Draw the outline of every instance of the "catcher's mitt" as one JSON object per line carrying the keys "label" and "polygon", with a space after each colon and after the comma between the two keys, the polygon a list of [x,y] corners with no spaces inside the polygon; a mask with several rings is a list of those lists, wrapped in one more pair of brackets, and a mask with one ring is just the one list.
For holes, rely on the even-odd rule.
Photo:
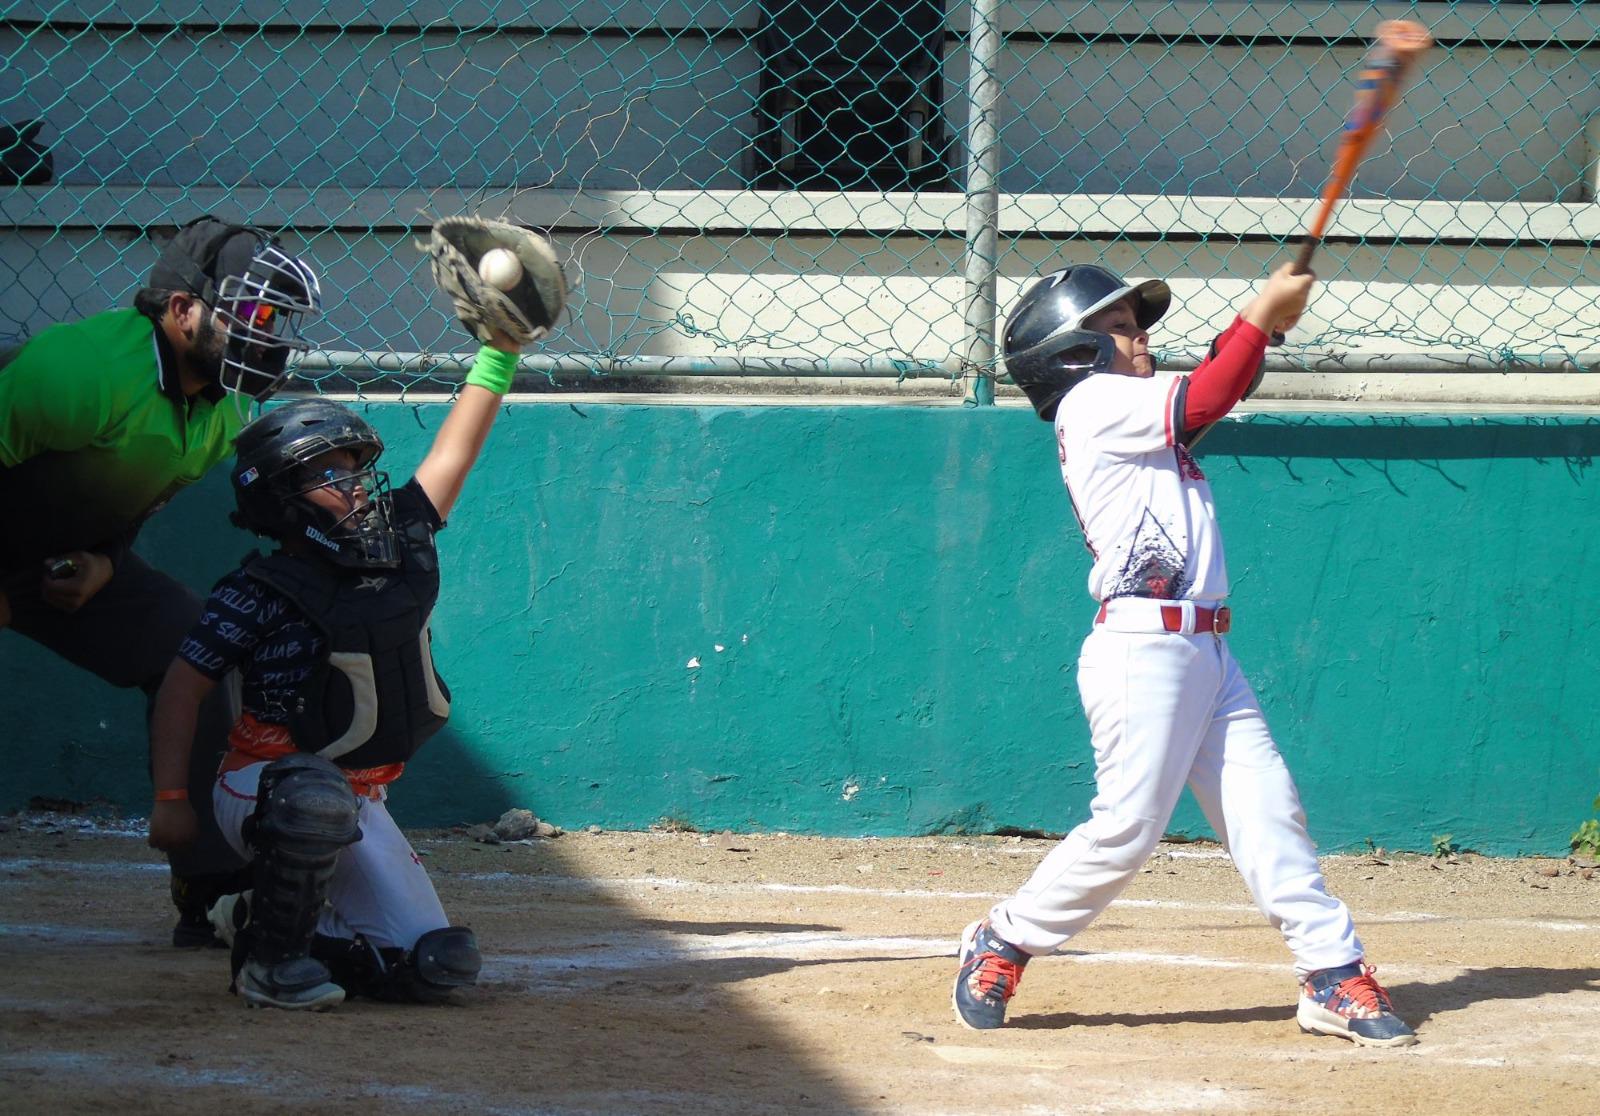
{"label": "catcher's mitt", "polygon": [[[521,346],[548,334],[565,307],[568,290],[565,276],[549,242],[541,235],[504,222],[463,216],[441,219],[432,230],[425,248],[431,256],[431,269],[438,286],[449,297],[462,324],[481,341],[489,342],[498,330]],[[522,276],[508,289],[502,290],[481,279],[478,268],[483,256],[494,248],[512,251],[522,266]]]}

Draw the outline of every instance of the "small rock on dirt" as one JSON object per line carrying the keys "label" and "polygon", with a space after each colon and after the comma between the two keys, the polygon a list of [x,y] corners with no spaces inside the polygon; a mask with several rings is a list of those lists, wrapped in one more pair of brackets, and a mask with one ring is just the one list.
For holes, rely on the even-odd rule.
{"label": "small rock on dirt", "polygon": [[547,838],[561,835],[562,831],[558,827],[538,819],[530,810],[514,808],[505,812],[493,826],[494,835],[501,841],[517,841],[532,838]]}

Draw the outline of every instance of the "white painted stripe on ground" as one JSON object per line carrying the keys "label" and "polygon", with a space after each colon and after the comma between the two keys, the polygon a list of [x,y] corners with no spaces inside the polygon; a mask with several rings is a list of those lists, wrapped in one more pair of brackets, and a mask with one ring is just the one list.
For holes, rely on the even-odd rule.
{"label": "white painted stripe on ground", "polygon": [[[761,882],[707,882],[668,877],[579,878],[573,877],[494,872],[490,873],[465,873],[452,878],[487,883],[527,883],[530,887],[567,891],[630,891],[673,890],[709,894],[746,894],[750,893],[842,895],[863,897],[972,900],[994,902],[1008,897],[1014,893],[871,888],[845,884],[808,885]],[[1576,921],[1556,922],[1501,916],[1475,916],[1420,912],[1367,910],[1367,917],[1393,922],[1401,921],[1482,923],[1566,931],[1600,931],[1600,923]],[[1259,914],[1254,904],[1205,903],[1178,900],[1118,899],[1111,904],[1115,908]]]}
{"label": "white painted stripe on ground", "polygon": [[[146,1088],[189,1089],[216,1087],[250,1090],[249,1096],[270,1096],[279,1105],[297,1106],[304,1111],[329,1111],[326,1085],[274,1066],[256,1064],[230,1070],[219,1070],[178,1063],[150,1065],[128,1056],[88,1054],[55,1050],[22,1050],[0,1053],[0,1071],[28,1071],[70,1076],[72,1080],[112,1089],[134,1085]],[[468,1091],[441,1090],[429,1086],[382,1081],[351,1084],[362,1097],[380,1101],[395,1110],[424,1112],[467,1111],[493,1116],[553,1116],[590,1110],[536,1107]],[[677,1101],[676,1109],[710,1108],[705,1097],[668,1094],[664,1099]],[[225,1111],[229,1105],[224,1099],[217,1107]]]}
{"label": "white painted stripe on ground", "polygon": [[39,812],[20,816],[17,827],[23,832],[51,834],[68,833],[78,836],[118,837],[144,839],[148,833],[148,819],[140,817],[115,818],[84,816],[51,812]]}
{"label": "white painted stripe on ground", "polygon": [[0,861],[0,873],[16,873],[35,872],[41,869],[58,871],[64,874],[82,874],[109,875],[153,872],[168,873],[170,868],[166,862],[92,862],[50,859],[46,858],[15,858]]}
{"label": "white painted stripe on ground", "polygon": [[[661,933],[597,934],[579,951],[490,955],[485,962],[485,977],[534,976],[567,983],[567,976],[655,968],[680,964],[739,959],[802,962],[818,958],[900,960],[955,957],[958,946],[953,938],[862,936],[807,931],[790,934],[748,933],[716,935]],[[1055,955],[1075,965],[1124,965],[1290,974],[1293,967],[1287,958],[1276,962],[1243,961],[1195,955],[1128,951],[1068,951]],[[1420,966],[1385,965],[1385,974],[1391,977],[1449,979],[1468,971],[1458,966]]]}
{"label": "white painted stripe on ground", "polygon": [[736,958],[800,961],[822,956],[849,959],[872,957],[889,960],[956,955],[956,942],[951,938],[857,937],[836,933],[693,935],[652,932],[593,936],[583,949],[574,952],[490,955],[485,961],[485,975],[547,975],[557,971],[577,973],[639,969]]}
{"label": "white painted stripe on ground", "polygon": [[[821,894],[889,898],[949,899],[995,901],[1008,897],[1008,892],[945,891],[941,890],[874,888],[843,884],[811,885],[764,882],[704,882],[671,877],[589,878],[494,872],[490,873],[464,873],[453,878],[485,883],[523,883],[551,890],[676,890],[710,894],[725,893]],[[1181,901],[1118,899],[1112,905],[1139,908],[1256,912],[1251,904],[1198,904]]]}
{"label": "white painted stripe on ground", "polygon": [[33,938],[54,943],[75,944],[118,943],[149,941],[146,935],[130,931],[85,927],[38,924],[18,924],[0,923],[0,939],[11,937]]}
{"label": "white painted stripe on ground", "polygon": [[[672,890],[709,894],[817,894],[907,899],[982,901],[991,903],[1008,897],[1011,892],[946,891],[909,888],[874,888],[842,884],[812,885],[765,882],[707,882],[657,876],[602,878],[526,874],[500,871],[484,873],[441,873],[442,878],[494,884],[521,884],[533,889],[603,893]],[[92,862],[38,858],[0,859],[0,885],[28,882],[23,874],[43,869],[61,873],[101,874],[168,873],[165,862]],[[1390,922],[1405,921],[1500,925],[1563,932],[1600,932],[1600,923],[1575,920],[1530,919],[1504,916],[1451,915],[1429,912],[1368,910],[1365,915]],[[1115,908],[1257,914],[1255,905],[1119,898],[1111,904]]]}
{"label": "white painted stripe on ground", "polygon": [[193,1087],[206,1086],[251,1086],[261,1089],[280,1086],[275,1075],[263,1071],[222,1071],[179,1065],[144,1065],[131,1058],[108,1057],[67,1051],[31,1050],[0,1053],[0,1068],[17,1069],[47,1069],[55,1073],[95,1079],[105,1083],[155,1083]]}
{"label": "white painted stripe on ground", "polygon": [[1162,850],[1157,854],[1179,859],[1214,860],[1227,861],[1231,862],[1231,855],[1220,849],[1180,849]]}

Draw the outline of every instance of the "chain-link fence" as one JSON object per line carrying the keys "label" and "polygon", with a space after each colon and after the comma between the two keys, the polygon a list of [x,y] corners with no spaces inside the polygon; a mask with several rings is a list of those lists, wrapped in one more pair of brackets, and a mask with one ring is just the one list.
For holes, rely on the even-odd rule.
{"label": "chain-link fence", "polygon": [[1169,365],[1182,367],[1304,230],[1377,20],[1403,14],[1429,25],[1438,40],[1376,145],[1315,266],[1325,285],[1281,360],[1309,367],[1586,369],[1600,349],[1595,151],[1600,147],[1600,4],[1433,3],[1402,9],[1358,3],[1113,2],[999,3],[995,0],[421,0],[406,7],[365,0],[13,1],[0,19],[0,344],[130,299],[171,228],[205,211],[277,229],[323,271],[330,302],[303,375],[322,384],[414,387],[455,382],[466,340],[435,298],[413,238],[433,215],[475,210],[550,230],[578,288],[566,327],[527,364],[552,376],[774,375],[967,377],[995,370],[994,327],[1020,285],[1064,259],[1098,261],[1126,275],[1169,277],[1179,302],[1153,341]]}

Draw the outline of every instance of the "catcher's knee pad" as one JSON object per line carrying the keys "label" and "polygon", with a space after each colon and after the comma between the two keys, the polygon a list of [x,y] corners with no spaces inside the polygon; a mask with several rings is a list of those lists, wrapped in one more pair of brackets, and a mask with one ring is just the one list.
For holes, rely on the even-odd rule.
{"label": "catcher's knee pad", "polygon": [[246,826],[245,838],[257,853],[254,868],[254,892],[251,908],[251,956],[267,964],[305,956],[341,849],[359,840],[358,801],[341,771],[325,759],[299,752],[268,764],[261,774],[255,811]]}
{"label": "catcher's knee pad", "polygon": [[475,985],[482,966],[482,958],[472,931],[465,927],[447,927],[427,932],[419,938],[407,959],[422,986],[447,993],[450,989]]}
{"label": "catcher's knee pad", "polygon": [[326,759],[309,753],[294,753],[267,764],[260,774],[255,811],[246,824],[245,840],[260,853],[279,847],[303,847],[308,850],[322,846],[336,850],[361,839],[356,817],[359,804],[342,771]]}
{"label": "catcher's knee pad", "polygon": [[375,947],[359,936],[353,939],[317,934],[311,945],[311,955],[327,964],[335,982],[345,988],[347,993],[390,1002],[436,1003],[445,1000],[454,990],[475,985],[483,962],[472,931],[464,927],[446,927],[423,933],[411,950]]}

